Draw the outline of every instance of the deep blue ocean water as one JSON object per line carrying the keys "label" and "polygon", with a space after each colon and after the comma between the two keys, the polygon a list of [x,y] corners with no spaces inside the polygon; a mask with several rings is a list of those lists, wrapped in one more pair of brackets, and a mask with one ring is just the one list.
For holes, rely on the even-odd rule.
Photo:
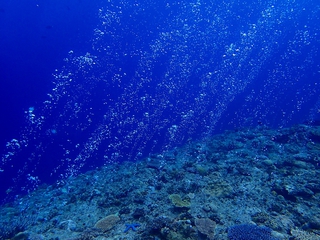
{"label": "deep blue ocean water", "polygon": [[1,199],[30,191],[43,183],[54,183],[92,168],[128,160],[133,161],[149,155],[168,151],[191,140],[208,137],[224,131],[263,125],[274,128],[282,128],[297,124],[319,120],[320,110],[319,24],[320,6],[316,1],[273,0],[261,1],[204,1],[200,0],[174,1],[119,1],[85,0],[47,1],[1,1],[0,6],[0,81],[1,139],[2,161],[0,165]]}

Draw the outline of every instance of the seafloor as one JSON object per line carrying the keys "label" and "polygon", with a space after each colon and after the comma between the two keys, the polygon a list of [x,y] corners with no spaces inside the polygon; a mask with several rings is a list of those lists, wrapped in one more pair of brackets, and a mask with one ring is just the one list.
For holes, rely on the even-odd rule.
{"label": "seafloor", "polygon": [[[14,202],[1,207],[0,232],[0,239],[47,239],[51,240],[66,239],[72,240],[89,239],[139,239],[143,240],[160,239],[176,240],[211,239],[231,240],[261,239],[320,240],[320,126],[299,125],[291,128],[274,130],[263,127],[227,132],[202,141],[188,143],[184,146],[165,153],[152,155],[142,161],[108,165],[98,170],[88,172],[67,180],[62,184],[41,187],[27,196],[21,197]],[[271,233],[267,231],[258,237],[246,232],[232,235],[228,229],[232,226],[245,223],[268,227]]]}

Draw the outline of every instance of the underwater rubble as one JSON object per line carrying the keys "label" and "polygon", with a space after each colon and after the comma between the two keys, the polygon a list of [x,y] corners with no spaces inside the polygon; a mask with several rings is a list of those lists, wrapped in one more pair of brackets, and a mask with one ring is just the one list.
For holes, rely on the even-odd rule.
{"label": "underwater rubble", "polygon": [[33,192],[1,207],[0,239],[43,239],[54,240],[65,239],[69,240],[104,239],[133,240],[155,240],[166,239],[170,240],[219,239],[223,240],[258,239],[272,239],[311,240],[320,239],[320,126],[298,125],[290,128],[273,130],[262,126],[255,128],[230,131],[200,141],[192,142],[164,153],[152,154],[147,158],[134,162],[126,162],[108,165],[67,180],[62,183],[53,185],[43,185]]}

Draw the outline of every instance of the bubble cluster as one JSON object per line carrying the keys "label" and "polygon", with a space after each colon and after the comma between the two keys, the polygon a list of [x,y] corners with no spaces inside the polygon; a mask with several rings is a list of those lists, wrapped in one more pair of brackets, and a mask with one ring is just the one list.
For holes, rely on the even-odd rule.
{"label": "bubble cluster", "polygon": [[[8,167],[8,163],[24,157],[27,162],[17,170],[16,182],[20,177],[37,184],[48,176],[59,180],[78,174],[81,170],[128,160],[132,161],[150,154],[166,152],[190,139],[203,138],[225,129],[254,126],[258,121],[274,127],[281,127],[303,120],[301,116],[314,118],[319,116],[319,85],[314,81],[319,78],[318,51],[319,27],[313,23],[319,21],[319,9],[312,7],[312,0],[303,2],[274,0],[251,3],[244,1],[206,1],[162,2],[145,0],[140,2],[108,1],[98,10],[99,22],[93,31],[92,49],[86,49],[84,54],[70,50],[64,61],[64,66],[53,73],[53,86],[46,101],[40,106],[30,107],[26,114],[27,123],[19,139],[12,139],[7,146],[7,153],[3,155],[0,168],[3,173]],[[50,164],[46,171],[39,176],[39,170],[48,160]]]}

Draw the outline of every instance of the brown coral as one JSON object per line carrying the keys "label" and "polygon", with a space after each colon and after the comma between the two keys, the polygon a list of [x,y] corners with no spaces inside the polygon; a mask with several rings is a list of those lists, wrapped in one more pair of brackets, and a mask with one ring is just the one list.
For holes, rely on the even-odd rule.
{"label": "brown coral", "polygon": [[180,195],[176,194],[172,194],[168,196],[170,197],[169,198],[175,207],[180,208],[190,208],[190,201],[184,200],[181,199]]}
{"label": "brown coral", "polygon": [[200,219],[195,219],[195,224],[199,232],[205,235],[210,239],[213,239],[214,237],[214,231],[216,226],[216,222],[215,222],[208,218],[202,218]]}
{"label": "brown coral", "polygon": [[118,216],[114,215],[108,215],[108,216],[100,220],[95,224],[95,228],[97,228],[105,232],[113,228],[120,220],[120,218]]}

